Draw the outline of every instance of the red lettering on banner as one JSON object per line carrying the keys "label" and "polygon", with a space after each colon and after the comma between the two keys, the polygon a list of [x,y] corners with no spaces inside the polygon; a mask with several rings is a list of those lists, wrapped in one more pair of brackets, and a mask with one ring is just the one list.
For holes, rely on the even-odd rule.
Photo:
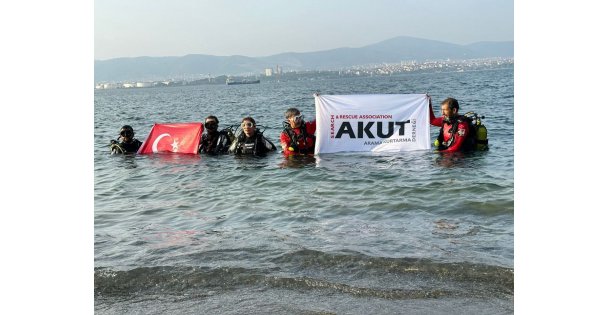
{"label": "red lettering on banner", "polygon": [[334,132],[335,128],[334,124],[335,120],[334,119],[334,115],[332,115],[334,114],[330,115],[330,138],[334,139]]}

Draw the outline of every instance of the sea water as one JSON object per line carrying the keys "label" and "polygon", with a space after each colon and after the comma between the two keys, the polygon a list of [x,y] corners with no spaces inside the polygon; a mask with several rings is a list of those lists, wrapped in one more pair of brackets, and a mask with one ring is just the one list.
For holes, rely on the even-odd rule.
{"label": "sea water", "polygon": [[[97,90],[94,96],[94,256],[95,313],[104,314],[507,314],[514,312],[514,109],[513,66],[500,69],[458,72],[412,73],[403,75],[261,83],[249,85],[211,85],[153,88]],[[242,117],[252,116],[277,147],[285,109],[297,106],[308,121],[315,117],[313,93],[345,94],[430,93],[436,115],[440,115],[440,102],[448,96],[460,100],[461,112],[474,111],[484,116],[490,144],[490,151],[461,155],[447,155],[428,150],[396,153],[342,153],[287,159],[279,151],[262,158],[169,154],[137,155],[109,155],[109,144],[124,123],[134,127],[137,139],[145,140],[154,122],[202,122],[208,114],[219,117],[220,128],[239,123]],[[431,127],[431,140],[438,134],[438,128]]]}

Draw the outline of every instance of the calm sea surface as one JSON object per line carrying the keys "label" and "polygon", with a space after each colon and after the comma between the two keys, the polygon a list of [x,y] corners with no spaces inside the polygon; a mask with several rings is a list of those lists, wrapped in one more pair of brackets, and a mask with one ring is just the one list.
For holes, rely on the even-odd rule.
{"label": "calm sea surface", "polygon": [[[229,86],[224,85],[108,90],[95,90],[94,155],[95,313],[106,314],[511,314],[514,308],[514,105],[513,66],[504,69],[445,73],[418,73],[396,76],[284,82]],[[109,144],[123,124],[133,125],[138,139],[144,140],[155,122],[198,122],[211,113],[219,117],[220,127],[238,123],[242,117],[250,115],[266,128],[264,134],[278,146],[284,109],[297,106],[309,120],[314,118],[314,94],[430,93],[437,115],[440,101],[449,96],[459,99],[462,112],[473,110],[485,116],[491,150],[463,156],[446,156],[430,151],[376,154],[368,153],[332,154],[288,160],[278,152],[263,158],[245,158],[163,154],[126,156],[109,154]],[[435,137],[439,128],[431,127],[431,138]]]}

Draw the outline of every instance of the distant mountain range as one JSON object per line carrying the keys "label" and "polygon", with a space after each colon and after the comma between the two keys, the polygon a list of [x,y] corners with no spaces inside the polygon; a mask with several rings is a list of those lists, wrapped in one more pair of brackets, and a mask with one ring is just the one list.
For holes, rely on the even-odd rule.
{"label": "distant mountain range", "polygon": [[404,61],[417,61],[451,59],[455,60],[514,56],[514,41],[496,42],[479,42],[467,45],[461,45],[438,41],[409,37],[397,37],[374,44],[358,48],[340,48],[322,51],[302,53],[296,53],[292,52],[263,57],[229,56],[219,56],[195,54],[178,57],[146,57],[118,58],[106,60],[95,60],[94,67],[95,82],[112,82],[162,80],[173,78],[193,77],[197,75],[208,75],[215,76],[224,75],[261,74],[266,67],[275,69],[278,64],[284,71],[297,70],[329,70],[369,64],[386,63],[394,63]]}

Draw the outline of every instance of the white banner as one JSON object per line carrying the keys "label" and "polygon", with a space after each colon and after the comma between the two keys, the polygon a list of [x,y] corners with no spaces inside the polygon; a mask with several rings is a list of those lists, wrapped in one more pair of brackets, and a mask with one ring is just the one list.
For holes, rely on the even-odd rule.
{"label": "white banner", "polygon": [[429,117],[429,103],[425,94],[368,94],[364,95],[315,95],[316,123],[316,135],[315,154],[324,153],[364,151],[383,152],[396,151],[426,150],[431,149]]}

